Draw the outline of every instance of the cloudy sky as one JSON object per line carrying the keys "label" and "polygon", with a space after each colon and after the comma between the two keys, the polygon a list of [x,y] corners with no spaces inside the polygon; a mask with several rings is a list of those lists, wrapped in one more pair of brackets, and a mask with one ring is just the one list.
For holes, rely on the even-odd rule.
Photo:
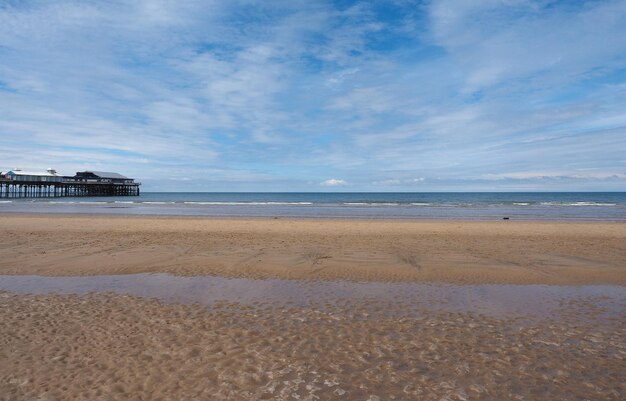
{"label": "cloudy sky", "polygon": [[50,1],[0,0],[0,170],[55,168],[66,175],[82,169],[116,171],[141,179],[145,190],[218,191],[343,191],[626,190],[626,1],[433,0],[429,1],[156,1]]}

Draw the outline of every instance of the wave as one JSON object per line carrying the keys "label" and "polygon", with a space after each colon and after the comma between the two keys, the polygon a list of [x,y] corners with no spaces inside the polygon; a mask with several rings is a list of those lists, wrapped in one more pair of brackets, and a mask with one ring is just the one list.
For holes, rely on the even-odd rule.
{"label": "wave", "polygon": [[617,204],[615,203],[592,202],[586,201],[580,201],[578,202],[541,202],[540,205],[547,206],[617,206]]}
{"label": "wave", "polygon": [[112,202],[100,201],[48,201],[34,200],[30,202],[36,203],[51,204],[61,204],[59,205],[68,204],[77,204],[90,205],[105,204],[109,204]]}
{"label": "wave", "polygon": [[227,205],[225,206],[241,205],[245,206],[246,205],[312,205],[314,202],[210,202],[188,201],[184,202],[184,204],[195,205]]}
{"label": "wave", "polygon": [[327,199],[312,199],[308,201],[248,201],[240,200],[228,201],[178,200],[169,198],[173,200],[116,200],[112,199],[107,201],[100,199],[96,200],[76,199],[71,200],[57,199],[48,199],[0,200],[0,204],[20,204],[24,202],[36,204],[50,204],[91,206],[96,207],[100,205],[132,205],[139,208],[143,205],[147,208],[151,206],[176,207],[194,207],[199,208],[212,206],[233,207],[237,206],[244,207],[289,207],[296,208],[301,207],[324,208],[351,208],[355,210],[373,208],[389,209],[396,208],[422,210],[426,211],[433,208],[454,209],[479,209],[516,208],[520,210],[534,210],[554,208],[580,207],[583,211],[585,207],[592,208],[607,208],[614,207],[621,208],[626,207],[626,203],[621,201],[601,200],[592,201],[552,200],[546,199],[542,202],[538,200],[516,201],[508,200],[492,201],[457,201],[443,200],[415,202],[389,199],[383,201],[361,200],[350,201]]}
{"label": "wave", "polygon": [[400,203],[384,202],[345,202],[341,204],[343,205],[350,206],[397,206],[401,205]]}
{"label": "wave", "polygon": [[380,206],[430,206],[434,203],[420,202],[413,202],[409,203],[401,202],[345,202],[340,205],[349,206],[375,206],[373,207]]}

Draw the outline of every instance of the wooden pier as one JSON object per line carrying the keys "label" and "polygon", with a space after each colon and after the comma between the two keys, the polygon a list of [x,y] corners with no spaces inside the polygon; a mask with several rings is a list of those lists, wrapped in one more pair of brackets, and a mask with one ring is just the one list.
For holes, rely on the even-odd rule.
{"label": "wooden pier", "polygon": [[21,175],[11,172],[0,175],[0,198],[44,198],[67,197],[95,197],[118,196],[140,196],[140,183],[115,173],[98,173],[105,176],[100,176],[94,172],[79,172],[73,177],[67,177],[43,175]]}

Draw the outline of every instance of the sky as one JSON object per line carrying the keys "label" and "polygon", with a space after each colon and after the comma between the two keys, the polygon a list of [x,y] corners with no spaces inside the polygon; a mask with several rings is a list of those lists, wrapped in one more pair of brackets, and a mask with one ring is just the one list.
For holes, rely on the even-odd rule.
{"label": "sky", "polygon": [[116,171],[142,181],[142,191],[626,191],[626,1],[431,0],[417,1],[215,0],[52,1],[0,0],[0,170],[55,168],[68,176],[79,170]]}

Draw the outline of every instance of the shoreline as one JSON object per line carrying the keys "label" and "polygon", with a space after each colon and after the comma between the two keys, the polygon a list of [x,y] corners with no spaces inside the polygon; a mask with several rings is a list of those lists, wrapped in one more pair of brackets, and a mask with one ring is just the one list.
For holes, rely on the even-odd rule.
{"label": "shoreline", "polygon": [[195,216],[245,218],[255,217],[264,218],[280,217],[287,218],[310,218],[364,220],[436,219],[455,220],[499,220],[506,216],[516,220],[579,221],[626,221],[626,193],[584,193],[573,192],[551,193],[519,193],[279,193],[144,193],[138,197],[77,197],[17,199],[0,200],[0,213],[35,213],[128,215],[132,216],[145,215]]}
{"label": "shoreline", "polygon": [[280,220],[285,221],[356,222],[367,222],[376,223],[380,222],[409,223],[431,222],[452,223],[458,222],[465,223],[500,222],[507,223],[528,223],[591,224],[597,223],[620,224],[626,225],[626,217],[622,220],[617,219],[563,218],[528,218],[510,217],[506,220],[502,217],[493,217],[489,218],[479,217],[472,218],[468,217],[397,217],[389,216],[373,217],[369,216],[359,217],[347,216],[343,217],[333,216],[281,216],[269,215],[265,216],[255,215],[202,215],[180,214],[130,214],[99,213],[87,212],[83,213],[71,212],[44,212],[0,211],[0,219],[4,217],[28,217],[39,218],[43,217],[112,219],[181,220],[217,220],[260,221]]}
{"label": "shoreline", "polygon": [[534,284],[567,285],[604,284],[626,285],[626,225],[618,222],[417,220],[372,220],[175,217],[78,215],[0,214],[0,232],[6,245],[0,250],[0,275],[82,276],[145,273],[167,273],[179,276],[215,276],[258,279],[335,280],[375,282],[430,282],[460,284]]}

